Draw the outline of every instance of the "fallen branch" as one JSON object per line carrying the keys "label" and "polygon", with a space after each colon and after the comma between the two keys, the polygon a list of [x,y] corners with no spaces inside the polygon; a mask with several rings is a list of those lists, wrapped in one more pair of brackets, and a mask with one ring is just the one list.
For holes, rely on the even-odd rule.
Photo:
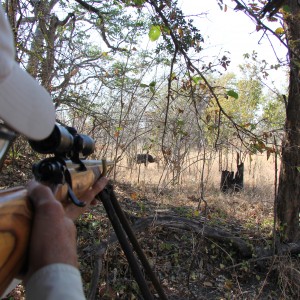
{"label": "fallen branch", "polygon": [[[132,225],[132,229],[136,234],[144,231],[150,227],[158,227],[178,229],[187,231],[191,231],[195,233],[200,234],[204,237],[219,242],[231,244],[239,253],[242,258],[248,258],[252,257],[252,249],[251,245],[244,241],[242,238],[234,236],[226,231],[219,228],[215,228],[209,225],[205,224],[205,222],[193,219],[183,217],[166,215],[157,215],[139,219]],[[113,233],[108,240],[108,244],[112,244],[117,242],[117,236]],[[99,245],[96,251],[103,251],[103,248],[107,249],[107,243],[105,242]]]}
{"label": "fallen branch", "polygon": [[[138,234],[151,228],[160,227],[166,229],[175,229],[192,232],[200,235],[207,239],[217,242],[230,245],[236,250],[241,258],[248,259],[258,264],[262,261],[266,260],[269,261],[273,257],[271,248],[267,250],[260,248],[254,249],[251,244],[240,237],[234,235],[218,227],[208,225],[206,219],[198,219],[200,220],[171,215],[167,215],[158,215],[141,218],[131,217],[134,221],[131,227],[134,233]],[[92,277],[93,284],[91,286],[89,299],[92,299],[95,293],[97,286],[96,282],[99,280],[102,265],[100,260],[103,260],[108,246],[118,242],[117,236],[113,232],[106,241],[102,241],[99,245],[94,248],[95,254],[97,258],[97,262],[95,264]],[[282,244],[277,247],[277,255],[296,254],[300,253],[300,241],[299,243],[287,244]],[[256,257],[252,257],[254,253]],[[233,267],[239,266],[237,265],[231,266]]]}

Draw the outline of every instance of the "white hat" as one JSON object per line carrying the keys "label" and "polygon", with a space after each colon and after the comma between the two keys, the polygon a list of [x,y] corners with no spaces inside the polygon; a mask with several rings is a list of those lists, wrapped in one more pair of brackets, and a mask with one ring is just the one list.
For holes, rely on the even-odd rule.
{"label": "white hat", "polygon": [[53,103],[49,94],[38,82],[25,71],[21,69],[15,61],[15,50],[12,31],[4,12],[0,3],[0,118],[9,126],[14,130],[33,140],[40,140],[49,136],[53,129],[55,122],[55,111]]}

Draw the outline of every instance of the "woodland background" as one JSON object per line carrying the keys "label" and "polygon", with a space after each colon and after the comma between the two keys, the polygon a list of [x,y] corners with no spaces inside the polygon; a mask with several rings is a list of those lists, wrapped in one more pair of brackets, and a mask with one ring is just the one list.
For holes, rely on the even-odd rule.
{"label": "woodland background", "polygon": [[[81,1],[45,0],[35,1],[7,0],[2,2],[14,31],[17,61],[51,93],[56,109],[58,122],[75,127],[79,132],[90,135],[96,142],[96,151],[90,158],[97,159],[105,157],[115,163],[110,177],[113,181],[121,204],[127,214],[150,261],[170,299],[295,299],[299,297],[299,183],[300,157],[299,152],[300,134],[299,61],[300,7],[296,1],[215,1],[224,13],[229,9],[244,12],[249,21],[256,22],[256,29],[265,40],[274,35],[287,50],[287,57],[275,64],[260,59],[255,51],[246,52],[239,74],[226,72],[231,60],[230,53],[225,52],[213,57],[201,56],[206,44],[201,29],[194,26],[193,18],[205,19],[206,13],[200,11],[191,16],[185,15],[176,1],[138,0]],[[138,299],[140,294],[122,252],[113,238],[113,232],[100,204],[77,221],[80,263],[88,299]],[[31,176],[31,163],[43,157],[32,151],[23,139],[18,138],[0,175],[4,187],[25,183]],[[242,191],[220,192],[221,170],[237,171],[237,165],[244,162],[244,187]],[[288,69],[286,90],[279,90],[279,84],[268,81],[268,71]],[[156,162],[146,165],[136,164],[136,154],[149,153],[156,158]],[[21,286],[11,294],[10,299],[22,299],[24,290]],[[273,31],[269,26],[270,22],[277,25]],[[276,57],[276,50],[270,41],[270,45]]]}

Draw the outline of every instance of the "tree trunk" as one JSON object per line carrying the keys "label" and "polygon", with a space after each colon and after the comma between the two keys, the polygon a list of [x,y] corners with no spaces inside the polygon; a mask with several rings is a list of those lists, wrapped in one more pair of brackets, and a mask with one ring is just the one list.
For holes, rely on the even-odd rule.
{"label": "tree trunk", "polygon": [[289,241],[294,241],[299,240],[300,236],[299,225],[300,197],[300,147],[300,83],[299,79],[300,63],[300,12],[300,7],[296,0],[289,0],[287,4],[290,8],[291,12],[285,15],[285,20],[287,37],[289,48],[290,71],[289,95],[286,110],[285,138],[282,147],[282,159],[277,198],[277,213],[279,224],[283,232],[283,239]]}

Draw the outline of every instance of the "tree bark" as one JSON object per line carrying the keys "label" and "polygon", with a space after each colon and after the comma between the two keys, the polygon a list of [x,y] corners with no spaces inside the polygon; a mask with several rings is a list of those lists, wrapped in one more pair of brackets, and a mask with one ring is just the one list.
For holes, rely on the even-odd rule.
{"label": "tree bark", "polygon": [[287,38],[289,48],[290,70],[290,77],[288,101],[286,111],[285,138],[282,147],[282,159],[277,198],[277,213],[279,224],[281,227],[283,235],[283,240],[288,241],[296,241],[300,239],[299,222],[300,200],[300,151],[300,84],[299,78],[300,64],[300,12],[300,7],[297,1],[289,0],[287,4],[290,8],[290,13],[284,14]]}

